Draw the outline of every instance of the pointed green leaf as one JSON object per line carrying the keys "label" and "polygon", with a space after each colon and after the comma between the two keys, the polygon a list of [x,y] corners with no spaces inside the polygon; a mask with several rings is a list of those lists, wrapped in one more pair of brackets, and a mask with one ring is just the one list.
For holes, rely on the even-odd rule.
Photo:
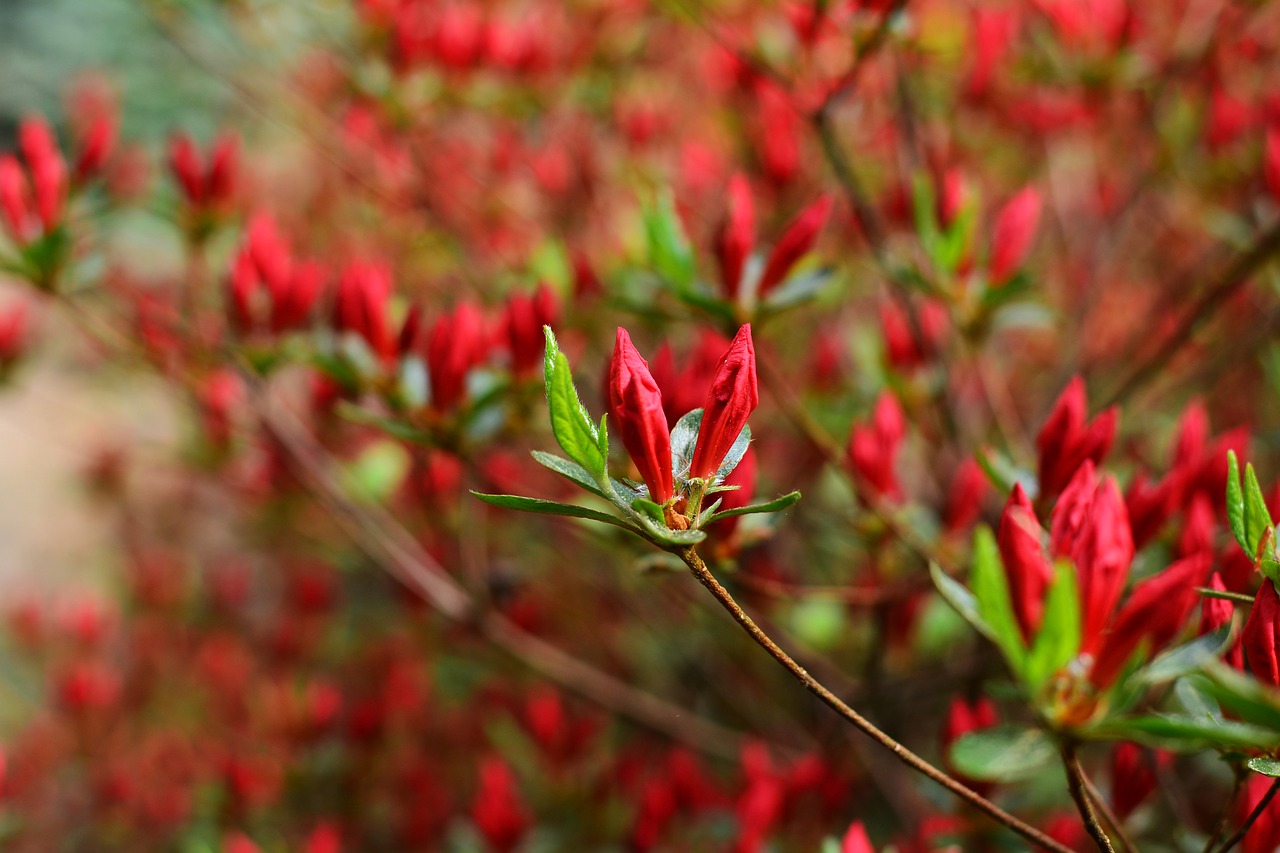
{"label": "pointed green leaf", "polygon": [[611,515],[576,505],[529,497],[500,494],[488,494],[472,491],[471,494],[484,502],[494,506],[526,512],[573,517],[602,522],[633,531],[632,526]]}
{"label": "pointed green leaf", "polygon": [[1042,730],[1003,725],[971,732],[960,737],[952,744],[949,755],[951,765],[964,776],[982,781],[1009,782],[1021,781],[1040,775],[1053,766],[1058,756],[1058,751],[1053,742]]}
{"label": "pointed green leaf", "polygon": [[1252,464],[1246,464],[1244,492],[1244,519],[1245,537],[1249,546],[1246,552],[1250,558],[1256,560],[1260,557],[1266,558],[1274,553],[1274,542],[1266,549],[1267,553],[1259,555],[1259,547],[1263,542],[1264,536],[1273,535],[1273,524],[1260,486]]}
{"label": "pointed green leaf", "polygon": [[574,384],[568,360],[560,350],[550,326],[544,326],[546,345],[544,361],[544,373],[552,430],[557,441],[569,458],[580,465],[597,480],[604,478],[607,459],[607,441],[597,429],[586,409],[582,405]]}
{"label": "pointed green leaf", "polygon": [[1218,657],[1230,634],[1230,626],[1228,625],[1188,642],[1168,650],[1157,657],[1148,665],[1142,669],[1139,678],[1144,684],[1153,685],[1175,680],[1199,671]]}
{"label": "pointed green leaf", "polygon": [[970,574],[970,586],[977,603],[979,613],[992,630],[993,638],[1016,673],[1023,674],[1026,652],[1021,632],[1012,605],[1005,572],[994,535],[987,526],[981,525],[975,532],[973,551],[973,567]]}
{"label": "pointed green leaf", "polygon": [[1087,730],[1088,737],[1109,740],[1131,740],[1146,745],[1171,749],[1184,752],[1192,752],[1207,748],[1225,749],[1256,748],[1271,748],[1280,744],[1280,734],[1253,725],[1184,714],[1160,714],[1111,720]]}
{"label": "pointed green leaf", "polygon": [[1025,677],[1032,689],[1036,690],[1077,655],[1080,646],[1081,630],[1080,608],[1074,568],[1070,562],[1061,561],[1056,565],[1054,582],[1047,594],[1043,621],[1027,658]]}
{"label": "pointed green leaf", "polygon": [[707,519],[708,523],[731,517],[752,514],[781,512],[793,505],[801,499],[801,493],[796,490],[771,501],[723,511],[712,515]]}
{"label": "pointed green leaf", "polygon": [[556,473],[595,495],[607,499],[606,495],[601,491],[598,485],[588,472],[576,463],[558,456],[538,450],[533,450],[530,455],[543,466]]}
{"label": "pointed green leaf", "polygon": [[1244,520],[1245,514],[1243,493],[1240,483],[1240,475],[1237,457],[1234,451],[1228,450],[1228,463],[1229,469],[1226,499],[1229,524],[1235,538],[1241,547],[1252,557],[1253,553],[1249,551]]}
{"label": "pointed green leaf", "polygon": [[977,601],[969,590],[944,572],[937,563],[930,562],[930,574],[935,586],[943,599],[963,618],[981,634],[994,642],[994,632],[979,613]]}
{"label": "pointed green leaf", "polygon": [[678,292],[688,291],[693,283],[696,270],[693,252],[669,191],[661,192],[644,216],[651,265],[658,275],[675,286]]}
{"label": "pointed green leaf", "polygon": [[1243,720],[1280,733],[1280,692],[1265,685],[1218,660],[1212,660],[1204,668],[1203,688],[1216,698],[1224,708],[1233,712]]}
{"label": "pointed green leaf", "polygon": [[1260,774],[1270,777],[1280,777],[1280,760],[1268,757],[1256,757],[1251,759],[1247,762],[1247,766],[1252,770]]}

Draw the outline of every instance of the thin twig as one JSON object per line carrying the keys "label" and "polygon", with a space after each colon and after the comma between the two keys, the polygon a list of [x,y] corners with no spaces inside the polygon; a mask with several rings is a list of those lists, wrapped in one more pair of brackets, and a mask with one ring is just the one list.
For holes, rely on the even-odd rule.
{"label": "thin twig", "polygon": [[763,648],[807,689],[842,717],[894,754],[900,761],[943,787],[978,810],[1040,847],[1058,853],[1071,853],[1069,848],[1009,813],[922,758],[882,731],[815,679],[754,622],[728,591],[713,575],[693,548],[685,548],[676,552],[697,579],[756,643]]}
{"label": "thin twig", "polygon": [[1244,821],[1235,834],[1231,836],[1216,853],[1229,853],[1246,835],[1265,810],[1280,789],[1280,778],[1277,778],[1271,785],[1257,804]]}
{"label": "thin twig", "polygon": [[1108,804],[1101,793],[1087,775],[1082,772],[1081,777],[1087,793],[1095,807],[1110,831],[1116,836],[1122,848],[1130,853],[1138,853],[1138,848],[1128,836],[1121,821]]}
{"label": "thin twig", "polygon": [[1074,743],[1068,740],[1061,744],[1061,755],[1068,781],[1069,790],[1087,830],[1101,853],[1115,853],[1110,840],[1101,826],[1085,788],[1084,774],[1077,757]]}

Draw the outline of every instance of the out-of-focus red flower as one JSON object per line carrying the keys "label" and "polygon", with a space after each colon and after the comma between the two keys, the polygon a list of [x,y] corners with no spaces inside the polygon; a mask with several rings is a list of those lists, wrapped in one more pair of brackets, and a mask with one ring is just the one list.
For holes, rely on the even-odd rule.
{"label": "out-of-focus red flower", "polygon": [[1098,465],[1109,451],[1113,441],[1116,428],[1117,414],[1114,408],[1107,409],[1090,422],[1087,417],[1087,402],[1083,380],[1077,376],[1072,379],[1059,397],[1036,440],[1039,457],[1039,486],[1041,499],[1058,494],[1086,459]]}
{"label": "out-of-focus red flower", "polygon": [[497,853],[510,853],[523,839],[531,825],[525,804],[518,791],[514,774],[502,759],[492,756],[482,762],[479,772],[480,778],[479,785],[471,810],[472,819],[491,850]]}
{"label": "out-of-focus red flower", "polygon": [[783,281],[792,269],[810,250],[816,241],[831,212],[832,204],[830,197],[823,196],[799,214],[792,222],[774,247],[766,263],[757,288],[757,295],[763,297]]}
{"label": "out-of-focus red flower", "polygon": [[1001,516],[997,534],[997,542],[1008,584],[1012,606],[1024,639],[1029,641],[1038,631],[1043,617],[1045,592],[1052,579],[1053,569],[1044,551],[1042,540],[1044,532],[1037,519],[1032,504],[1020,484],[1015,484]]}
{"label": "out-of-focus red flower", "polygon": [[977,519],[981,511],[983,498],[991,488],[981,467],[974,458],[968,457],[958,466],[952,476],[942,517],[944,530],[951,535],[959,534],[969,529]]}
{"label": "out-of-focus red flower", "polygon": [[1043,203],[1039,192],[1030,186],[1019,191],[998,213],[993,230],[988,268],[988,278],[992,286],[1004,285],[1023,264],[1031,248],[1039,221]]}
{"label": "out-of-focus red flower", "polygon": [[[1217,630],[1232,623],[1235,607],[1232,602],[1224,599],[1206,596],[1201,602],[1201,618],[1199,633],[1203,635]],[[1223,658],[1232,668],[1243,669],[1244,665],[1243,650],[1241,639],[1238,635],[1232,642],[1232,646],[1223,653]],[[1223,593],[1227,588],[1219,573],[1215,571],[1211,576],[1207,585],[1209,589]]]}
{"label": "out-of-focus red flower", "polygon": [[558,311],[555,295],[544,281],[538,287],[532,296],[520,293],[514,294],[509,298],[500,322],[500,333],[505,347],[510,354],[512,370],[518,375],[524,375],[537,370],[541,366],[544,346],[543,326],[554,325]]}
{"label": "out-of-focus red flower", "polygon": [[470,302],[462,302],[449,314],[441,316],[432,328],[427,345],[427,362],[431,386],[431,407],[438,411],[446,411],[458,405],[466,395],[466,380],[471,370],[484,361],[489,349],[489,341],[484,328],[485,324],[480,309]]}
{"label": "out-of-focus red flower", "polygon": [[906,431],[905,417],[897,400],[891,393],[884,392],[877,401],[870,422],[855,425],[850,436],[848,450],[850,463],[855,473],[878,498],[899,498],[902,493],[896,472],[897,453]]}
{"label": "out-of-focus red flower", "polygon": [[[1161,572],[1138,583],[1118,613],[1109,631],[1100,639],[1085,633],[1083,640],[1084,649],[1097,648],[1097,656],[1089,677],[1100,691],[1111,685],[1140,645],[1145,641],[1149,650],[1153,652],[1163,647],[1180,631],[1193,610],[1199,598],[1196,588],[1204,583],[1211,566],[1211,559],[1202,553],[1181,560]],[[1085,631],[1089,630],[1088,611],[1086,607]]]}

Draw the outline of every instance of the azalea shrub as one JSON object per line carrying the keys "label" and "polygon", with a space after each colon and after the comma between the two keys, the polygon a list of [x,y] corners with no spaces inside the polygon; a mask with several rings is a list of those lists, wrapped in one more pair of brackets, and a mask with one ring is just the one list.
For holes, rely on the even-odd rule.
{"label": "azalea shrub", "polygon": [[[0,833],[5,851],[262,851],[725,851],[755,853],[979,850],[1268,852],[1280,847],[1280,275],[1280,7],[1263,2],[1088,0],[137,0],[150,27],[233,96],[197,130],[173,121],[160,141],[130,134],[128,78],[108,67],[73,82],[62,110],[22,116],[0,154],[0,379],[7,389],[48,382],[42,356],[123,398],[156,387],[172,422],[167,439],[87,446],[82,499],[110,530],[96,589],[13,589],[5,598]],[[210,38],[232,46],[221,63],[202,50]]]}

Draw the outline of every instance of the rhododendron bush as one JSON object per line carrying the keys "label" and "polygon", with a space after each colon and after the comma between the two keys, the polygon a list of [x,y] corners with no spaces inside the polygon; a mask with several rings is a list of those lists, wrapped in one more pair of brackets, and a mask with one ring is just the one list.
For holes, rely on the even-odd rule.
{"label": "rhododendron bush", "polygon": [[[0,836],[12,851],[735,851],[1271,851],[1280,848],[1280,337],[1280,7],[1228,0],[324,0],[135,0],[139,21],[228,97],[166,117],[158,138],[130,126],[131,78],[109,66],[73,81],[60,109],[17,115],[0,154],[0,382],[12,393],[68,372],[122,400],[156,388],[172,421],[159,445],[143,437],[88,445],[78,501],[109,528],[92,586],[14,584],[4,599]],[[59,538],[78,522],[53,514],[38,535]]]}

